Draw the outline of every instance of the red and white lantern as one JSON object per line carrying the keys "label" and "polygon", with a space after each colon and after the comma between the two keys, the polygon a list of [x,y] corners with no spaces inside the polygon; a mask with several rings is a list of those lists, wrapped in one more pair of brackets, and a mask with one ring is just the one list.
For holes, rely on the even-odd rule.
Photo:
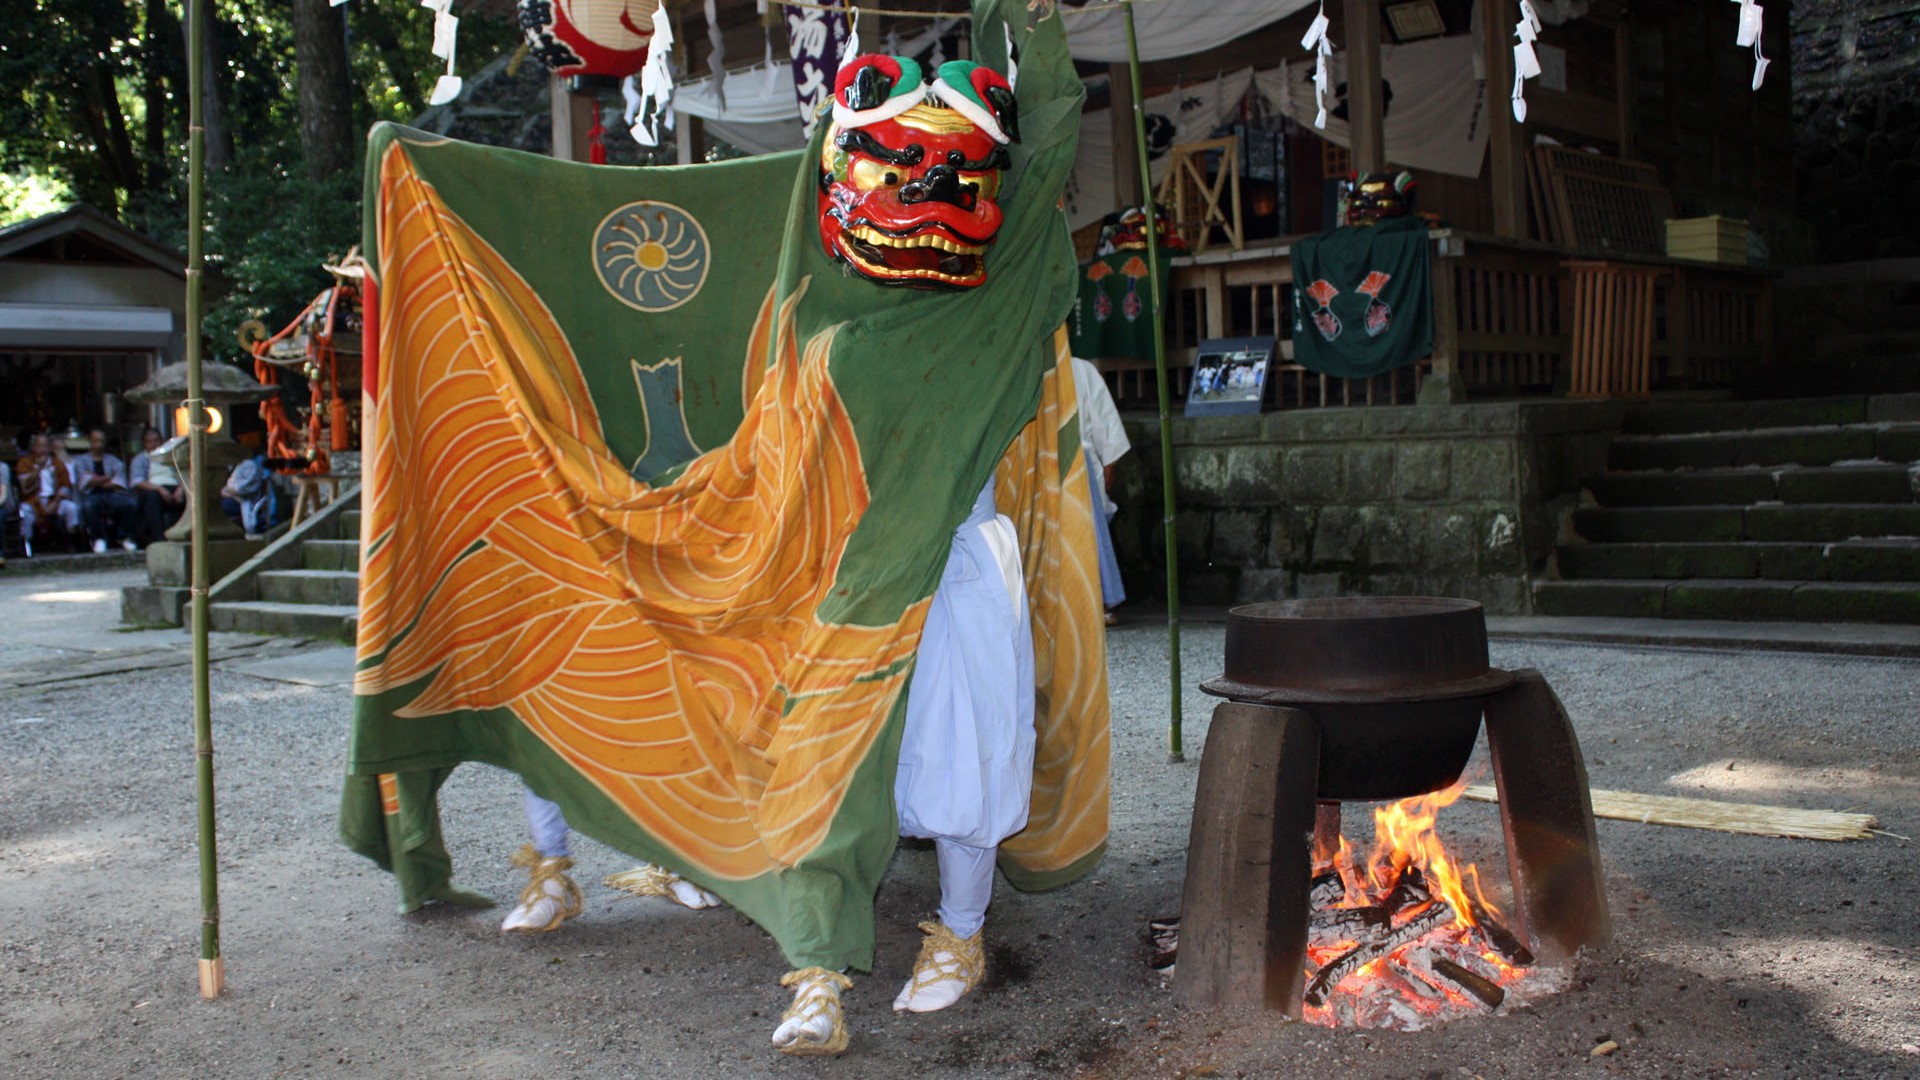
{"label": "red and white lantern", "polygon": [[616,81],[638,72],[645,63],[653,33],[652,18],[661,0],[518,0],[519,21],[532,53],[558,76],[596,76]]}

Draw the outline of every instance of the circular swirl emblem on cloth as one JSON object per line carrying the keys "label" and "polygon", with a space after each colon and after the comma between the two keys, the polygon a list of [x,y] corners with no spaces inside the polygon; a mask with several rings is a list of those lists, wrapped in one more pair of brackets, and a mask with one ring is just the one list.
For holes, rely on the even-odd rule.
{"label": "circular swirl emblem on cloth", "polygon": [[619,301],[642,312],[662,312],[681,306],[700,292],[709,270],[711,247],[701,224],[684,209],[669,203],[646,200],[621,206],[601,220],[592,238],[592,259],[602,285]]}

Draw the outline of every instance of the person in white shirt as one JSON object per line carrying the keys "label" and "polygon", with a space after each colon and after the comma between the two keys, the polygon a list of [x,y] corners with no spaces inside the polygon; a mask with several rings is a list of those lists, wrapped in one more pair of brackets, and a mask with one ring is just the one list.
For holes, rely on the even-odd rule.
{"label": "person in white shirt", "polygon": [[114,543],[128,551],[135,550],[134,532],[139,503],[127,488],[124,462],[107,449],[108,435],[103,429],[94,429],[89,434],[89,452],[71,461],[72,481],[81,505],[82,516],[95,553],[103,553]]}
{"label": "person in white shirt", "polygon": [[138,500],[143,533],[142,544],[150,544],[161,539],[165,530],[185,512],[186,493],[175,468],[168,459],[156,453],[164,441],[157,428],[147,427],[142,432],[143,451],[134,457],[130,468],[131,486],[134,496]]}
{"label": "person in white shirt", "polygon": [[1094,530],[1096,538],[1103,599],[1109,626],[1118,622],[1113,610],[1126,599],[1110,533],[1109,522],[1118,509],[1106,491],[1111,485],[1114,463],[1130,451],[1131,446],[1116,406],[1097,367],[1085,359],[1074,357],[1073,364],[1079,413],[1081,442],[1085,452],[1095,514]]}

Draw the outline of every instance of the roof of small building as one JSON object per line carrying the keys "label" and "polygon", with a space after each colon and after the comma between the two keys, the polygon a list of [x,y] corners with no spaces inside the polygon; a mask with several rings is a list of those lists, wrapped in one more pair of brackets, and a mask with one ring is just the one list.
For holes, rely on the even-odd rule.
{"label": "roof of small building", "polygon": [[186,255],[128,227],[91,206],[76,204],[61,210],[0,228],[0,259],[18,258],[45,261],[80,262],[155,268],[184,279]]}

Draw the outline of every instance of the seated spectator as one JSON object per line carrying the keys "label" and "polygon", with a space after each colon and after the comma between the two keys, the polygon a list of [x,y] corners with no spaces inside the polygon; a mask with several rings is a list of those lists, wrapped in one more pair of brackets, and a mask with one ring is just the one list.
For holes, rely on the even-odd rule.
{"label": "seated spectator", "polygon": [[[4,529],[7,523],[17,518],[18,510],[11,465],[0,468],[0,535],[4,535]],[[0,570],[6,566],[4,551],[0,549]]]}
{"label": "seated spectator", "polygon": [[77,534],[80,528],[80,506],[75,500],[71,476],[66,467],[54,454],[50,438],[43,433],[33,435],[28,453],[16,463],[15,474],[21,498],[20,515],[22,537],[28,558],[33,555],[33,543],[42,530],[65,539]]}
{"label": "seated spectator", "polygon": [[249,538],[260,536],[271,527],[273,499],[270,471],[264,451],[256,451],[254,456],[235,466],[221,491],[223,512],[239,523]]}
{"label": "seated spectator", "polygon": [[148,426],[142,433],[143,450],[133,458],[130,469],[131,487],[139,506],[142,525],[141,544],[145,546],[163,538],[165,530],[181,517],[186,507],[186,493],[176,469],[170,461],[156,452],[165,441],[157,429]]}
{"label": "seated spectator", "polygon": [[108,450],[108,435],[103,429],[93,429],[88,436],[88,452],[72,460],[72,479],[81,505],[83,522],[95,553],[104,553],[110,545],[116,544],[128,551],[136,550],[135,534],[139,503],[128,488],[126,470],[123,461]]}

